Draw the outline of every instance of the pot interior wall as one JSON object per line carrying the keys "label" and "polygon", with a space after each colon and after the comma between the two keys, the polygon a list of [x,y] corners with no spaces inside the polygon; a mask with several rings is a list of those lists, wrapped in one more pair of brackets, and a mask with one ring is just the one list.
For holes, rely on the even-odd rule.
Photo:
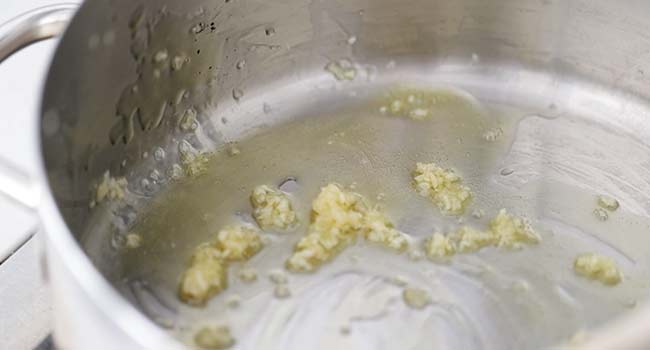
{"label": "pot interior wall", "polygon": [[[609,1],[406,1],[384,0],[349,1],[255,0],[217,1],[96,1],[85,3],[60,45],[50,73],[43,102],[42,147],[51,187],[65,221],[98,269],[144,312],[158,321],[181,314],[187,322],[201,320],[201,313],[179,304],[175,298],[177,275],[195,245],[211,233],[160,233],[179,245],[171,250],[158,242],[147,247],[147,259],[120,250],[125,234],[152,210],[163,210],[175,190],[199,191],[185,180],[174,180],[184,172],[184,153],[216,152],[210,167],[224,179],[230,175],[247,182],[244,169],[223,155],[236,143],[254,150],[272,145],[287,152],[277,163],[294,156],[269,134],[273,129],[299,138],[305,134],[324,139],[329,137],[297,126],[307,120],[326,129],[334,115],[358,114],[363,121],[378,98],[397,86],[450,87],[470,96],[487,124],[501,125],[510,135],[497,152],[482,144],[447,146],[448,152],[438,150],[437,158],[455,160],[455,166],[467,169],[477,183],[492,182],[509,187],[529,200],[521,210],[559,225],[554,228],[565,233],[572,230],[568,216],[582,222],[592,213],[570,216],[573,201],[587,205],[591,195],[606,193],[617,197],[626,215],[605,224],[591,223],[586,226],[609,251],[619,255],[638,277],[649,274],[643,236],[635,233],[627,239],[607,236],[602,231],[614,230],[640,232],[650,212],[648,173],[650,128],[647,99],[650,43],[648,39],[650,5],[642,1],[628,1],[625,6]],[[125,177],[129,182],[126,200],[93,206],[97,184],[107,170],[113,177]],[[160,315],[160,305],[147,305],[133,288],[133,280],[141,285],[144,272],[166,288],[158,304],[172,304],[173,314]],[[393,129],[381,132],[384,153],[403,148],[418,130],[386,123]],[[563,339],[540,336],[531,344],[520,338],[514,343],[522,346],[547,345]],[[622,311],[612,309],[583,321],[591,327]],[[340,78],[331,67],[347,68],[355,71],[354,79]],[[345,163],[329,169],[352,183],[354,175],[345,175]],[[645,294],[641,287],[617,294],[618,299]],[[440,134],[442,147],[458,141]],[[319,153],[319,147],[303,139],[305,147]],[[156,261],[157,271],[145,268],[148,261]],[[179,219],[193,215],[180,209]],[[204,178],[199,185],[213,186]],[[473,150],[468,161],[465,149]],[[404,158],[415,163],[413,154]]]}

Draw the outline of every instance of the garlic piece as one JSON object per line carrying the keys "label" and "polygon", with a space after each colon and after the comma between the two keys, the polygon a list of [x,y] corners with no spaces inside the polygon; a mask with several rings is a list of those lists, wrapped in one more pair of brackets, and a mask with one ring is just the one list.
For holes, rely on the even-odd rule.
{"label": "garlic piece", "polygon": [[574,262],[574,270],[578,275],[601,282],[605,285],[613,286],[618,284],[623,280],[623,275],[616,263],[612,258],[594,253],[586,253],[577,256]]}
{"label": "garlic piece", "polygon": [[445,214],[457,215],[463,213],[472,196],[469,188],[463,185],[461,179],[454,170],[441,168],[436,163],[417,163],[412,175],[413,177],[413,185],[417,193],[423,197],[427,197]]}
{"label": "garlic piece", "polygon": [[265,229],[276,229],[285,230],[294,226],[297,222],[297,217],[292,204],[288,195],[280,190],[272,188],[266,185],[262,185],[256,187],[253,191],[250,198],[253,209],[253,216],[260,228]]}

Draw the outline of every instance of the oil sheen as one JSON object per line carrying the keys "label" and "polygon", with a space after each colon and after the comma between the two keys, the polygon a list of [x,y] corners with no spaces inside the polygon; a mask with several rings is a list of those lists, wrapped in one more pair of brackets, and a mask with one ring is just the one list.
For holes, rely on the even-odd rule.
{"label": "oil sheen", "polygon": [[[606,141],[624,138],[614,131],[593,130],[577,116],[550,118],[514,107],[478,101],[467,93],[449,88],[419,89],[398,87],[338,109],[335,113],[311,114],[261,131],[236,143],[238,152],[229,152],[227,147],[214,153],[203,175],[175,183],[159,195],[131,231],[141,235],[141,247],[123,252],[122,290],[156,321],[189,345],[198,329],[207,325],[228,325],[238,349],[534,349],[567,341],[576,332],[594,327],[634,307],[649,291],[650,246],[646,243],[649,222],[637,201],[615,187],[603,187],[599,177],[607,177],[594,153],[612,154]],[[322,187],[334,182],[364,196],[370,204],[380,206],[397,228],[412,237],[410,251],[400,253],[360,239],[313,273],[286,273],[286,280],[279,286],[268,275],[283,269],[295,243],[307,233],[312,202]],[[202,307],[187,306],[178,300],[178,282],[195,246],[212,239],[222,227],[244,222],[255,225],[249,197],[259,184],[281,189],[290,195],[299,222],[290,230],[264,230],[265,247],[245,263],[231,263],[228,268],[228,287]],[[542,242],[515,251],[490,247],[468,254],[458,254],[446,261],[431,261],[422,256],[424,240],[435,232],[451,232],[466,224],[484,230],[501,208],[529,220]],[[456,170],[473,194],[463,215],[446,215],[412,188],[412,172],[417,162],[433,163]],[[588,251],[614,258],[624,275],[622,283],[608,287],[573,273],[574,257]],[[615,196],[621,204],[604,222],[593,215],[600,194]],[[413,309],[402,297],[408,287],[423,291],[426,301]],[[153,298],[136,297],[132,281],[145,282]],[[418,106],[394,110],[396,100],[408,106],[410,96],[419,99]],[[562,149],[563,141],[583,137],[578,148]],[[238,278],[241,270],[258,272],[255,280]]]}

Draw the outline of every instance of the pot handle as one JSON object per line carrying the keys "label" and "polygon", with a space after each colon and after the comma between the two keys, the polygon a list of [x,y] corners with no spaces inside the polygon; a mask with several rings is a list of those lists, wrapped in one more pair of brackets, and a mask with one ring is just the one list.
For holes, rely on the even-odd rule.
{"label": "pot handle", "polygon": [[[59,36],[63,33],[79,5],[72,3],[59,4],[41,7],[24,13],[15,17],[4,24],[0,25],[0,63],[17,51],[33,43],[43,40]],[[3,31],[7,34],[2,35]]]}
{"label": "pot handle", "polygon": [[[21,49],[35,42],[59,36],[63,33],[79,5],[72,3],[65,3],[41,7],[28,11],[0,25],[0,63]],[[40,199],[40,191],[27,174],[14,165],[4,159],[0,159],[0,193],[27,209],[35,209]]]}

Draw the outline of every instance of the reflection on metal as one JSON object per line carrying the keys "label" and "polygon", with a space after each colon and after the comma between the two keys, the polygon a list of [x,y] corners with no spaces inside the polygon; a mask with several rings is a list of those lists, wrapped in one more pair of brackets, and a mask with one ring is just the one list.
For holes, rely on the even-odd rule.
{"label": "reflection on metal", "polygon": [[61,35],[64,31],[73,15],[78,7],[76,4],[59,4],[49,6],[41,7],[18,16],[4,24],[0,25],[0,35],[5,32],[5,28],[9,28],[4,35],[0,37],[0,63],[17,51],[24,47],[36,42]]}
{"label": "reflection on metal", "polygon": [[[322,111],[345,101],[345,93],[356,94],[398,81],[414,81],[460,87],[482,101],[511,106],[530,112],[562,115],[555,123],[530,117],[522,123],[505,165],[517,171],[498,180],[504,185],[525,187],[534,180],[564,179],[607,187],[602,191],[614,194],[638,214],[650,213],[646,139],[650,139],[648,75],[650,44],[645,33],[650,30],[649,3],[632,1],[622,4],[605,0],[543,1],[481,1],[351,0],[344,3],[310,0],[262,1],[151,0],[147,1],[87,1],[54,59],[43,102],[43,110],[58,110],[61,128],[42,134],[43,158],[56,205],[48,201],[42,212],[47,223],[52,258],[59,261],[57,285],[68,289],[56,303],[74,317],[61,337],[80,348],[109,347],[117,340],[132,347],[164,348],[178,346],[107,285],[123,262],[112,258],[106,242],[110,212],[87,211],[89,185],[108,169],[140,179],[156,167],[163,173],[174,169],[180,132],[174,109],[196,108],[198,125],[185,139],[201,151],[209,151],[261,129],[280,124],[294,117]],[[353,80],[343,86],[322,69],[330,60],[348,57],[358,69]],[[164,162],[139,156],[161,147],[167,153]],[[410,134],[385,140],[395,150]],[[99,330],[98,337],[84,343],[85,334]],[[629,344],[644,339],[633,334],[625,334]],[[233,88],[246,92],[236,102],[233,98]],[[71,293],[85,304],[66,303]],[[161,50],[168,52],[167,60],[154,59]],[[540,197],[538,213],[548,209]],[[578,138],[587,129],[592,139]],[[237,62],[246,61],[245,69],[237,69]],[[351,35],[357,38],[353,45],[346,45]],[[101,326],[87,320],[102,320]]]}

